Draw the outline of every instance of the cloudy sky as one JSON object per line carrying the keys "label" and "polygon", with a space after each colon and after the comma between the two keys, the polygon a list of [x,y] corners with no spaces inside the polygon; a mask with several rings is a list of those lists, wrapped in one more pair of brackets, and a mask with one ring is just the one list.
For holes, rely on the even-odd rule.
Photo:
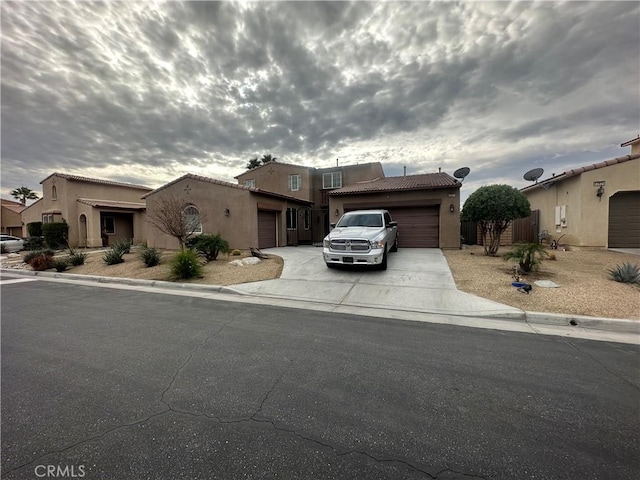
{"label": "cloudy sky", "polygon": [[499,182],[524,187],[523,173],[532,168],[544,167],[544,175],[630,153],[619,145],[640,134],[640,4],[636,2],[457,2],[164,2],[1,2],[1,194],[7,199],[9,190],[23,185],[40,192],[40,181],[55,171],[157,187],[187,172],[233,181],[250,159],[268,152],[281,161],[319,167],[381,161],[387,176],[402,175],[404,165],[410,174],[471,168],[462,190],[463,201],[478,186]]}

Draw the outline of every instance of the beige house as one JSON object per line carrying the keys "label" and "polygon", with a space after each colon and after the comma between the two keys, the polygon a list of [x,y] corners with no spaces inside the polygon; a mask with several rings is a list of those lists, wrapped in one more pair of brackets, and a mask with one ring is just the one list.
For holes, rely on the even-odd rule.
{"label": "beige house", "polygon": [[382,178],[366,182],[361,182],[332,191],[329,195],[329,210],[333,223],[345,212],[353,210],[377,208],[387,209],[398,224],[398,245],[402,248],[413,247],[455,249],[460,248],[460,194],[461,183],[446,173],[435,173]]}
{"label": "beige house", "polygon": [[271,162],[245,172],[235,177],[240,185],[259,188],[261,190],[294,197],[311,203],[311,208],[299,209],[295,212],[291,211],[286,232],[287,236],[287,245],[319,243],[329,231],[329,227],[332,217],[329,213],[329,192],[335,189],[365,181],[384,178],[384,172],[382,166],[379,162],[340,166],[325,168],[318,168],[275,162]]}
{"label": "beige house", "polygon": [[622,146],[632,146],[632,154],[569,170],[536,183],[521,190],[529,200],[532,210],[539,210],[539,228],[541,232],[546,232],[550,238],[557,240],[561,237],[560,243],[583,247],[628,248],[640,248],[640,137],[622,144]]}
{"label": "beige house", "polygon": [[33,222],[66,222],[69,226],[69,245],[74,246],[98,247],[102,245],[101,232],[105,228],[110,241],[130,239],[137,243],[146,241],[145,203],[140,197],[151,190],[147,187],[60,173],[53,173],[41,182],[43,191],[42,198],[23,210],[21,214],[25,228],[22,234],[26,236],[26,224]]}
{"label": "beige house", "polygon": [[[184,214],[198,217],[202,220],[195,233],[220,234],[223,239],[229,242],[231,248],[246,249],[251,247],[266,248],[287,245],[287,228],[300,212],[310,211],[311,202],[288,195],[265,191],[259,188],[235,184],[197,175],[188,174],[142,196],[146,201],[148,216],[154,216],[160,206],[159,201],[163,196],[181,199],[185,205]],[[177,239],[162,232],[154,226],[148,224],[148,245],[152,247],[174,249],[179,247]],[[301,229],[310,228],[310,224],[302,224]]]}
{"label": "beige house", "polygon": [[10,200],[1,199],[0,208],[0,231],[1,233],[19,237],[23,237],[23,229],[21,212],[27,207],[21,203]]}

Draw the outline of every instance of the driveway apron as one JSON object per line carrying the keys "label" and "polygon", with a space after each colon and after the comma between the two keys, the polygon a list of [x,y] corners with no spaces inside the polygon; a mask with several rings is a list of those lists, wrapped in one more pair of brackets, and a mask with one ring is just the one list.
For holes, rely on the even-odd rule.
{"label": "driveway apron", "polygon": [[445,314],[478,316],[483,315],[515,317],[524,314],[521,310],[466,293],[458,291],[446,260],[440,249],[402,249],[389,255],[388,267],[385,272],[362,267],[328,269],[323,261],[321,248],[308,246],[265,249],[264,253],[278,255],[284,259],[284,269],[279,279],[235,285],[231,288],[239,293],[347,306]]}

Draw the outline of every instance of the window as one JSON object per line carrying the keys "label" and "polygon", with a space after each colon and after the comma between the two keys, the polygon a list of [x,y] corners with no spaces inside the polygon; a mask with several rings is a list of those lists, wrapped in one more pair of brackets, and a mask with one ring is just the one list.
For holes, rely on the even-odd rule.
{"label": "window", "polygon": [[202,233],[202,226],[200,213],[198,209],[194,205],[190,205],[185,208],[184,213],[185,222],[188,230],[192,233]]}
{"label": "window", "polygon": [[292,191],[298,191],[300,188],[301,178],[299,174],[291,174],[293,175],[289,175],[289,190]]}
{"label": "window", "polygon": [[106,233],[111,235],[115,234],[115,218],[112,216],[104,216],[101,218],[102,228],[106,229]]}
{"label": "window", "polygon": [[305,209],[304,212],[304,229],[306,230],[310,230],[311,226],[311,210],[309,209]]}
{"label": "window", "polygon": [[43,214],[42,217],[42,223],[52,223],[53,221],[53,214]]}
{"label": "window", "polygon": [[332,172],[323,174],[323,189],[338,188],[342,188],[342,172]]}
{"label": "window", "polygon": [[55,185],[53,186],[52,187],[52,199],[55,200],[57,199],[57,189]]}
{"label": "window", "polygon": [[286,226],[287,230],[296,230],[297,228],[297,209],[291,208],[287,208],[286,215]]}
{"label": "window", "polygon": [[244,180],[244,186],[251,187],[255,187],[255,181],[254,179]]}

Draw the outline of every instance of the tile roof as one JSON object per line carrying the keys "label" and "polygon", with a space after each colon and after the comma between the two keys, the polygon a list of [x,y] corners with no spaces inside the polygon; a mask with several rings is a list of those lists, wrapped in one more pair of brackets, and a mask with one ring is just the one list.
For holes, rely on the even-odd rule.
{"label": "tile roof", "polygon": [[246,171],[234,177],[236,179],[247,174],[261,169],[268,166],[273,165],[277,165],[281,166],[301,168],[306,169],[310,171],[314,171],[321,172],[329,170],[350,169],[352,168],[361,167],[368,165],[372,165],[381,164],[380,162],[373,162],[354,164],[349,164],[325,167],[311,167],[303,165],[286,163],[280,162],[269,162],[269,163],[262,165]]}
{"label": "tile roof", "polygon": [[150,187],[106,180],[98,179],[93,178],[54,172],[39,183],[42,184],[51,177],[55,176],[69,180],[83,182],[119,186],[133,188],[148,191],[152,190]]}
{"label": "tile roof", "polygon": [[380,178],[374,180],[358,183],[331,191],[329,195],[341,195],[356,194],[374,192],[397,191],[422,190],[427,190],[445,188],[460,188],[461,184],[456,179],[445,173],[430,173],[428,174],[408,175],[404,176]]}
{"label": "tile roof", "polygon": [[585,172],[613,165],[622,163],[640,158],[640,153],[636,153],[614,158],[609,160],[581,167],[577,167],[533,184],[519,190],[524,192],[535,189],[535,188],[542,187],[546,185],[547,187],[555,183],[577,175],[579,175]]}
{"label": "tile roof", "polygon": [[164,189],[184,179],[190,179],[236,189],[245,190],[254,193],[299,202],[299,203],[312,204],[312,202],[304,200],[294,197],[277,193],[271,192],[254,187],[250,187],[242,185],[202,176],[188,173],[142,196],[143,199]]}
{"label": "tile roof", "polygon": [[136,210],[142,210],[146,209],[146,203],[133,202],[117,201],[97,199],[78,198],[77,201],[81,203],[95,207]]}
{"label": "tile roof", "polygon": [[628,146],[636,143],[640,143],[640,135],[638,135],[638,137],[623,143],[619,146],[623,147]]}
{"label": "tile roof", "polygon": [[19,204],[17,205],[6,203],[3,201],[1,206],[13,212],[18,214],[20,213],[27,208],[25,205]]}

